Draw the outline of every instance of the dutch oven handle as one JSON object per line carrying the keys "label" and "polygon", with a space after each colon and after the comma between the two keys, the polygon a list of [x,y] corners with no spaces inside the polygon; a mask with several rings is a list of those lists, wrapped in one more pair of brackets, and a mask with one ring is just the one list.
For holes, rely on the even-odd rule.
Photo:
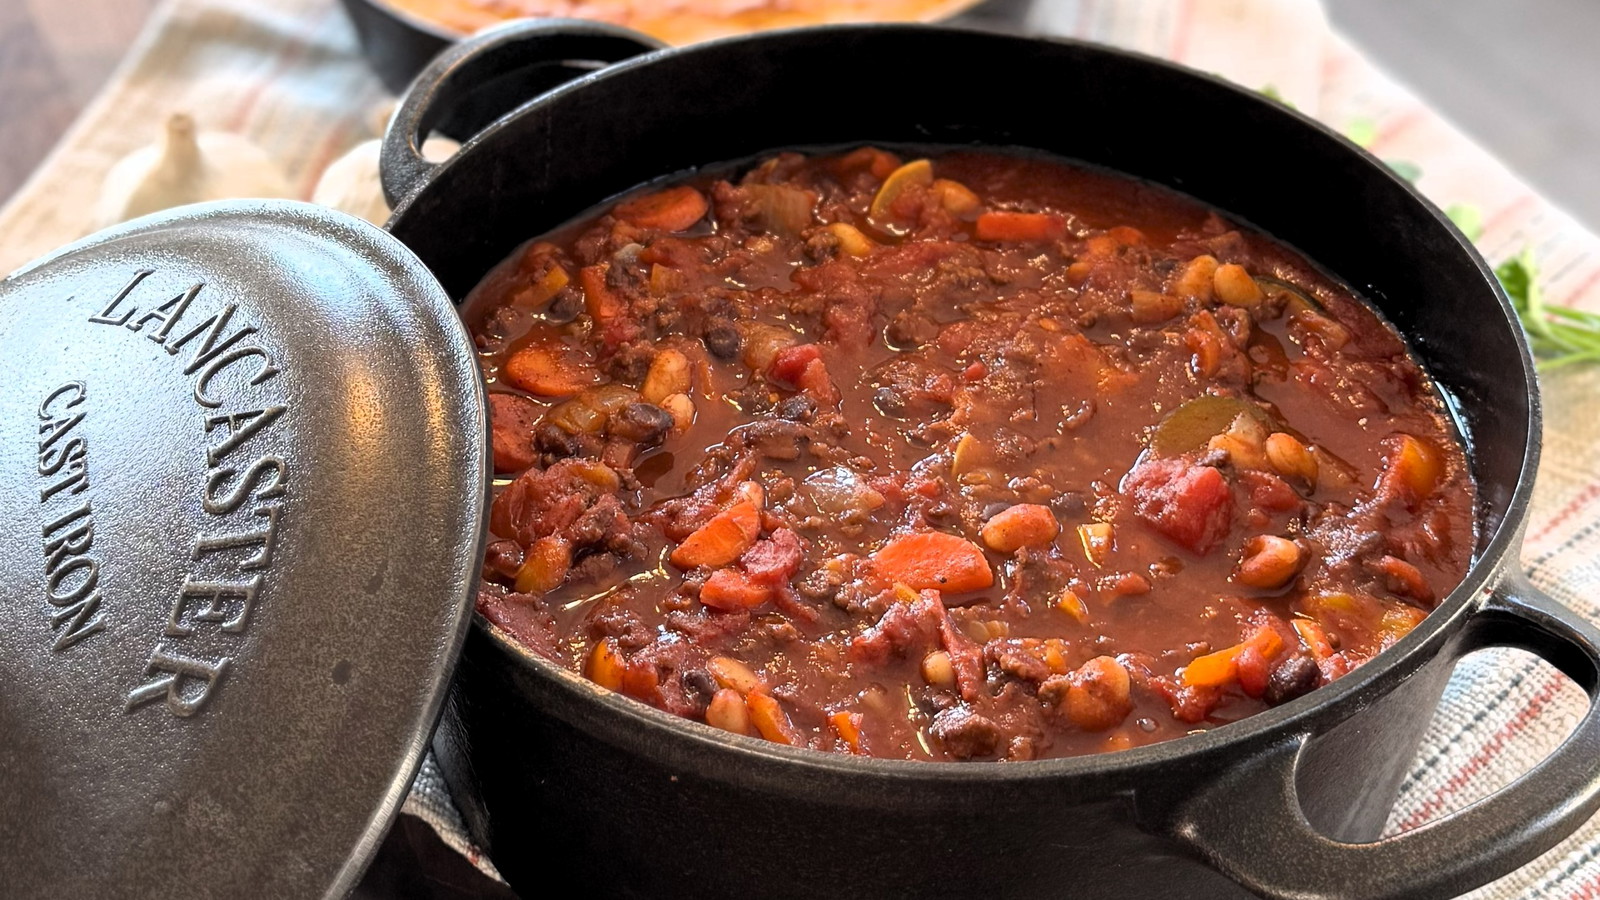
{"label": "dutch oven handle", "polygon": [[437,164],[426,160],[421,149],[426,138],[436,127],[464,141],[502,116],[558,86],[620,61],[665,47],[664,43],[627,29],[596,22],[567,19],[533,19],[490,28],[445,50],[417,77],[401,101],[387,129],[381,151],[381,185],[391,208],[398,209],[426,184]]}
{"label": "dutch oven handle", "polygon": [[1549,756],[1509,786],[1457,812],[1401,834],[1368,843],[1342,843],[1318,833],[1301,811],[1295,786],[1296,766],[1306,736],[1293,739],[1232,771],[1188,801],[1176,812],[1175,833],[1217,868],[1258,894],[1276,898],[1357,900],[1451,898],[1516,870],[1576,831],[1600,805],[1600,631],[1533,587],[1519,573],[1509,576],[1467,624],[1456,657],[1490,646],[1520,647],[1541,656],[1579,684],[1590,696],[1590,707],[1573,733]]}

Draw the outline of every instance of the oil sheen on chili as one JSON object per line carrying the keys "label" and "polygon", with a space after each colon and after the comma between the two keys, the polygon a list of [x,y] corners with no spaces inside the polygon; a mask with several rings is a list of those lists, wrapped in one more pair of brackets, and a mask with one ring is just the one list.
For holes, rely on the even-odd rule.
{"label": "oil sheen on chili", "polygon": [[1408,633],[1465,574],[1473,549],[1473,489],[1462,448],[1435,390],[1395,332],[1360,301],[1290,250],[1166,189],[1041,158],[945,151],[924,159],[864,148],[825,155],[784,154],[642,191],[523,247],[479,285],[467,307],[489,384],[497,487],[478,610],[526,646],[614,691],[722,729],[819,750],[921,760],[1028,759],[1125,749],[1228,723],[1328,684]]}

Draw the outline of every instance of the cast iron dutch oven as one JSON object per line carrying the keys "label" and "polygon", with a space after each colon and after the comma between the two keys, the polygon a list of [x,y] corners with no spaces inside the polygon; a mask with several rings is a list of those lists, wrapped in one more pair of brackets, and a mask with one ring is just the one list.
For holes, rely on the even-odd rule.
{"label": "cast iron dutch oven", "polygon": [[[1333,685],[1239,723],[1160,745],[1099,756],[1018,763],[940,764],[853,758],[781,747],[680,719],[604,690],[524,649],[479,617],[469,636],[434,747],[473,834],[510,882],[531,897],[567,879],[598,896],[1125,897],[1448,898],[1511,871],[1556,844],[1600,807],[1600,707],[1591,707],[1567,742],[1518,781],[1481,802],[1395,838],[1378,835],[1452,667],[1464,654],[1490,646],[1523,647],[1552,662],[1594,697],[1600,676],[1600,632],[1528,586],[1517,564],[1541,440],[1539,402],[1531,355],[1500,286],[1472,246],[1401,178],[1336,134],[1276,102],[1177,66],[1100,46],[913,26],[865,26],[799,30],[660,51],[616,28],[543,21],[495,30],[451,50],[419,77],[390,127],[383,181],[397,212],[389,225],[458,300],[512,247],[617,193],[657,178],[778,148],[874,143],[1032,148],[1131,174],[1195,196],[1293,245],[1355,287],[1396,324],[1454,405],[1480,491],[1478,559],[1462,584],[1406,639]],[[418,156],[419,138],[453,109],[508,109],[529,98],[479,90],[525,68],[578,60],[616,61],[489,121],[452,161],[435,167]]]}

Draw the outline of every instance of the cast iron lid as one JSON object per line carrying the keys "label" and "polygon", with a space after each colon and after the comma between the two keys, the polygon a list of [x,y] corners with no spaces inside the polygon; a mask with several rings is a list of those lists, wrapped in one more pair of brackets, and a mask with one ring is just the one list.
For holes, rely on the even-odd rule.
{"label": "cast iron lid", "polygon": [[341,897],[355,883],[402,800],[425,748],[468,623],[482,539],[488,470],[482,390],[469,340],[448,297],[412,253],[378,228],[323,208],[282,202],[238,202],[192,207],[98,234],[0,282],[0,733],[0,892],[7,897]]}

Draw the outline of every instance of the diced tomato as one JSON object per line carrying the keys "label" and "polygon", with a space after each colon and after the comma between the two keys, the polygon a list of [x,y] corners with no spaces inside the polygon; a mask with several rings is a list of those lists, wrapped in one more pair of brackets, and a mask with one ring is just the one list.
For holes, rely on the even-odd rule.
{"label": "diced tomato", "polygon": [[659,683],[659,676],[654,666],[641,660],[637,660],[629,664],[623,675],[620,691],[634,698],[653,704],[661,702],[661,693]]}
{"label": "diced tomato", "polygon": [[759,606],[773,597],[772,585],[756,581],[743,572],[730,568],[716,570],[702,586],[699,597],[704,605],[718,609],[727,610],[749,609]]}
{"label": "diced tomato", "polygon": [[789,581],[797,572],[803,559],[803,548],[800,538],[789,528],[778,528],[768,538],[759,540],[746,551],[739,562],[751,579],[764,584],[777,584]]}
{"label": "diced tomato", "polygon": [[1237,473],[1238,483],[1249,491],[1250,503],[1257,508],[1271,512],[1284,512],[1296,509],[1301,505],[1301,498],[1285,480],[1275,474],[1253,470],[1247,470]]}
{"label": "diced tomato", "polygon": [[773,359],[768,371],[769,376],[774,380],[785,384],[798,386],[810,363],[821,360],[821,349],[815,344],[800,344],[779,350]]}
{"label": "diced tomato", "polygon": [[940,637],[940,613],[943,608],[937,592],[925,592],[910,602],[895,602],[889,605],[877,623],[855,636],[851,641],[848,653],[853,661],[869,664],[881,664],[893,657],[905,655],[909,650],[930,648]]}
{"label": "diced tomato", "polygon": [[1227,481],[1215,467],[1191,464],[1180,459],[1150,459],[1135,467],[1124,479],[1121,492],[1132,501],[1134,512],[1171,540],[1198,554],[1205,554],[1227,533],[1232,519],[1232,497]]}
{"label": "diced tomato", "polygon": [[941,351],[952,356],[960,356],[965,352],[975,339],[977,330],[975,323],[970,320],[961,320],[947,325],[942,328],[936,340],[936,344]]}
{"label": "diced tomato", "polygon": [[871,341],[875,332],[871,317],[873,305],[870,301],[857,301],[848,297],[840,302],[832,302],[824,312],[823,319],[826,327],[825,338],[834,344],[848,348],[865,348]]}
{"label": "diced tomato", "polygon": [[1263,655],[1261,647],[1254,643],[1247,643],[1241,647],[1237,659],[1237,676],[1240,687],[1246,695],[1255,698],[1260,698],[1265,692],[1270,674],[1269,660]]}
{"label": "diced tomato", "polygon": [[839,402],[840,396],[833,384],[824,362],[819,358],[808,363],[797,382],[798,387],[808,396],[824,405],[831,406]]}
{"label": "diced tomato", "polygon": [[518,472],[529,468],[539,457],[531,442],[531,436],[542,411],[540,406],[529,399],[511,394],[495,392],[488,395],[494,467],[499,473]]}
{"label": "diced tomato", "polygon": [[1174,718],[1184,723],[1195,724],[1204,721],[1221,702],[1222,694],[1220,688],[1195,686],[1167,676],[1151,679],[1151,686],[1167,699]]}
{"label": "diced tomato", "polygon": [[1152,585],[1149,579],[1144,575],[1132,572],[1120,572],[1108,575],[1101,579],[1099,584],[1100,590],[1112,599],[1122,596],[1136,596],[1148,593],[1152,590]]}

